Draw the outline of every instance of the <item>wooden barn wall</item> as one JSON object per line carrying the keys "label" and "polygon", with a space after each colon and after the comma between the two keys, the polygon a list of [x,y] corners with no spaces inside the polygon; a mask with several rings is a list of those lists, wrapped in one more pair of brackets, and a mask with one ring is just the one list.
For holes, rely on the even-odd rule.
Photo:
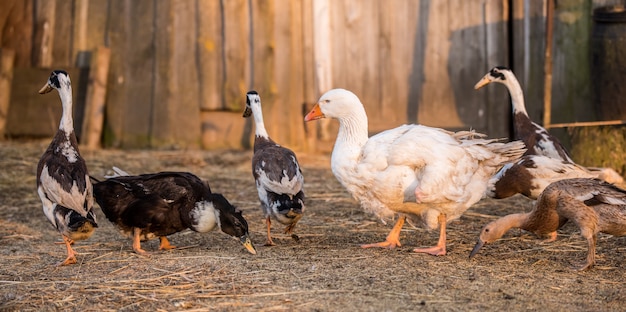
{"label": "wooden barn wall", "polygon": [[[476,1],[454,0],[143,0],[4,0],[0,5],[1,49],[15,52],[14,72],[29,68],[77,68],[88,66],[88,52],[105,45],[112,50],[108,75],[103,146],[124,148],[163,147],[249,148],[253,133],[253,120],[241,118],[246,92],[254,88],[261,94],[267,131],[276,141],[298,150],[324,149],[319,135],[330,132],[332,143],[336,122],[303,123],[303,116],[326,88],[346,88],[355,92],[366,106],[372,133],[405,123],[418,123],[452,129],[476,129],[498,138],[510,134],[510,104],[506,89],[500,85],[474,90],[473,86],[492,66],[512,66],[524,89],[529,113],[532,119],[542,121],[546,0],[494,0]],[[593,119],[589,93],[588,41],[592,7],[621,2],[617,0],[558,0],[555,13],[553,59],[553,122]],[[324,84],[320,79],[320,55],[316,51],[328,51],[331,79]],[[9,136],[42,134],[38,132],[5,130]],[[328,29],[318,22],[325,11],[328,15]],[[24,119],[9,108],[8,119]],[[41,117],[49,125],[50,112]],[[19,105],[20,99],[11,98],[11,105]],[[15,77],[29,77],[33,75],[20,74]],[[35,106],[20,109],[37,110]]]}

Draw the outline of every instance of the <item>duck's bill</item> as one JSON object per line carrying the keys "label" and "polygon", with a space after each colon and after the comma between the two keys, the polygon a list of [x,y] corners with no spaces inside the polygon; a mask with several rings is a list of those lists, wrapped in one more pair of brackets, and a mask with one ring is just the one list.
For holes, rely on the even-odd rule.
{"label": "duck's bill", "polygon": [[320,119],[325,117],[325,116],[321,111],[319,104],[315,104],[315,105],[311,111],[305,116],[304,120],[306,121],[310,121]]}
{"label": "duck's bill", "polygon": [[248,235],[245,235],[240,238],[241,242],[243,245],[247,250],[249,252],[254,255],[258,254],[250,239]]}
{"label": "duck's bill", "polygon": [[53,88],[47,83],[37,92],[40,94],[44,94],[49,92],[53,90]]}
{"label": "duck's bill", "polygon": [[479,239],[471,252],[469,256],[469,258],[471,258],[477,254],[480,249],[484,246],[485,242]]}
{"label": "duck's bill", "polygon": [[486,77],[483,77],[479,82],[475,84],[474,88],[477,90],[483,87],[491,82],[491,80]]}
{"label": "duck's bill", "polygon": [[246,107],[243,113],[243,117],[247,117],[251,116],[252,112],[251,108],[250,108],[246,106]]}

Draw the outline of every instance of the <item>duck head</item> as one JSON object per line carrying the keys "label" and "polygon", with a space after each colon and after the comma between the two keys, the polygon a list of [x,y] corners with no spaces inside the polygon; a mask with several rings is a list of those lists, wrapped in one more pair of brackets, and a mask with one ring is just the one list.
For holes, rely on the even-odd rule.
{"label": "duck head", "polygon": [[261,100],[259,95],[257,91],[253,90],[250,91],[246,93],[246,106],[243,113],[243,117],[247,117],[251,116],[253,112],[252,107],[252,105],[260,105]]}
{"label": "duck head", "polygon": [[67,88],[67,87],[71,86],[71,82],[69,76],[67,72],[62,70],[53,70],[47,82],[38,92],[40,94],[44,94],[49,92],[55,89]]}
{"label": "duck head", "polygon": [[509,215],[494,221],[488,224],[482,229],[477,242],[470,254],[470,259],[478,253],[478,252],[485,244],[494,242],[500,238],[510,229],[514,226],[514,222],[520,218],[516,215]]}
{"label": "duck head", "polygon": [[213,193],[208,195],[209,199],[213,204],[218,213],[219,221],[218,223],[221,230],[225,233],[238,239],[247,250],[252,254],[257,254],[256,250],[249,236],[247,222],[244,218],[241,211],[237,209],[228,202],[225,197],[220,194]]}
{"label": "duck head", "polygon": [[502,66],[496,66],[489,71],[474,87],[477,90],[492,82],[498,82],[506,84],[507,75],[513,72],[509,68]]}

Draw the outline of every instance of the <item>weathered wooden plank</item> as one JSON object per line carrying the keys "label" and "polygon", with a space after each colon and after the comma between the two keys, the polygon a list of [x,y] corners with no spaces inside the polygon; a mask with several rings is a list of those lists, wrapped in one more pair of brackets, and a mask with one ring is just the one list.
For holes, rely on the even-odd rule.
{"label": "weathered wooden plank", "polygon": [[381,82],[378,64],[379,56],[379,37],[378,26],[380,22],[378,12],[378,1],[371,1],[348,0],[344,1],[331,1],[331,12],[334,16],[331,22],[334,28],[342,31],[333,31],[333,54],[332,58],[333,66],[333,79],[334,87],[343,87],[352,91],[361,99],[368,113],[370,128],[374,129],[379,122],[384,122],[379,115]]}
{"label": "weathered wooden plank", "polygon": [[[310,110],[319,97],[316,87],[316,66],[314,51],[318,51],[314,47],[314,40],[315,32],[322,26],[316,23],[314,28],[314,15],[316,11],[314,11],[314,2],[319,0],[304,0],[302,4],[302,22],[303,66],[303,94],[304,100],[302,104],[302,117]],[[305,127],[306,144],[305,149],[308,152],[314,152],[317,148],[317,123],[306,122]],[[326,44],[330,44],[330,40],[326,40]],[[327,3],[329,1],[323,0]]]}
{"label": "weathered wooden plank", "polygon": [[249,2],[246,0],[231,0],[227,1],[223,1],[224,27],[224,33],[223,42],[225,70],[224,97],[225,108],[235,111],[242,111],[244,103],[242,97],[248,90],[250,82],[250,58],[251,52],[249,48],[250,32]]}
{"label": "weathered wooden plank", "polygon": [[89,0],[87,4],[87,22],[85,44],[85,50],[95,50],[102,46],[110,46],[105,36],[107,32],[107,20],[109,13],[110,6],[110,1]]}
{"label": "weathered wooden plank", "polygon": [[39,67],[48,67],[52,66],[52,47],[55,34],[54,30],[55,26],[55,16],[56,0],[52,0],[48,1],[37,1],[35,7],[34,35],[32,65]]}
{"label": "weathered wooden plank", "polygon": [[11,93],[11,87],[13,79],[13,71],[15,56],[15,51],[4,48],[0,50],[0,140],[4,139],[10,101]]}
{"label": "weathered wooden plank", "polygon": [[204,145],[203,148],[218,149],[242,149],[242,138],[249,138],[244,133],[246,126],[246,122],[249,122],[249,119],[244,119],[241,112],[227,111],[201,111],[201,120],[203,129],[202,134],[202,141],[209,144],[208,146]]}
{"label": "weathered wooden plank", "polygon": [[199,77],[201,97],[201,101],[200,105],[203,110],[220,110],[224,108],[223,99],[223,92],[224,74],[222,48],[222,20],[223,18],[219,0],[211,0],[207,1],[197,1],[197,23],[198,40],[197,45],[199,69]]}
{"label": "weathered wooden plank", "polygon": [[275,5],[275,46],[276,68],[275,73],[278,92],[274,106],[270,111],[272,115],[272,128],[276,128],[274,132],[274,137],[285,145],[295,150],[303,150],[305,146],[304,123],[301,111],[303,100],[303,82],[302,77],[304,73],[303,67],[304,63],[303,56],[303,45],[300,39],[302,35],[302,7],[300,1],[276,0]]}
{"label": "weathered wooden plank", "polygon": [[[335,14],[333,10],[339,1],[334,1],[331,6],[330,0],[313,0],[313,33],[314,47],[313,51],[315,76],[315,102],[325,92],[335,87],[333,79],[340,79],[334,77],[333,68],[333,47],[335,44],[335,38],[342,35],[340,32],[332,33],[332,21],[340,16],[339,12]],[[323,148],[330,151],[328,147],[333,145],[338,124],[329,119],[321,119],[314,123],[316,131],[311,133],[320,139],[322,144],[318,144],[318,148]],[[342,75],[343,71],[338,70]],[[312,126],[306,126],[310,129]]]}
{"label": "weathered wooden plank", "polygon": [[585,12],[591,12],[591,1],[579,0],[561,0],[555,8],[553,50],[553,73],[552,106],[553,115],[551,119],[552,123],[579,121],[588,121],[593,120],[594,112],[591,106],[590,71],[590,49],[582,48],[589,45],[591,26],[591,15]]}
{"label": "weathered wooden plank", "polygon": [[73,22],[74,18],[73,11],[73,1],[57,1],[55,7],[55,21],[53,30],[55,34],[52,43],[52,66],[60,68],[65,67],[70,67],[75,65],[75,55],[73,55]]}
{"label": "weathered wooden plank", "polygon": [[85,109],[85,117],[83,121],[83,136],[82,144],[88,149],[95,149],[100,147],[104,117],[106,94],[107,84],[111,53],[110,49],[106,47],[99,47],[95,52],[90,70]]}
{"label": "weathered wooden plank", "polygon": [[[48,68],[24,68],[14,68],[12,88],[11,89],[11,100],[8,112],[7,122],[5,130],[8,137],[50,137],[54,135],[58,129],[62,111],[62,106],[58,94],[54,92],[42,95],[37,92],[46,82],[50,74],[52,69]],[[76,68],[65,68],[69,75],[73,86],[77,85],[85,77],[81,77],[81,71]],[[74,103],[76,103],[76,91],[74,86],[73,95]],[[80,125],[75,123],[75,127]]]}
{"label": "weathered wooden plank", "polygon": [[415,43],[418,23],[419,3],[411,0],[396,0],[387,2],[379,2],[380,13],[380,53],[378,62],[380,63],[381,97],[379,108],[382,122],[379,126],[383,129],[393,127],[409,121],[407,114],[410,102],[417,104],[418,99],[409,97],[411,73],[420,65],[413,63],[419,61],[414,57],[414,49],[418,48]]}
{"label": "weathered wooden plank", "polygon": [[153,126],[152,121],[153,113],[152,109],[154,77],[153,25],[154,1],[135,1],[113,0],[110,3],[112,12],[109,23],[109,33],[110,43],[112,48],[111,63],[107,93],[106,118],[107,122],[104,138],[105,146],[118,147],[150,147],[150,138]]}
{"label": "weathered wooden plank", "polygon": [[198,147],[200,140],[200,107],[198,79],[198,72],[195,54],[196,42],[196,20],[194,2],[183,0],[170,0],[156,2],[155,57],[156,63],[155,65],[152,108],[153,112],[152,119],[153,128],[151,134],[151,143],[155,146],[171,146],[183,148],[192,147]]}
{"label": "weathered wooden plank", "polygon": [[452,32],[458,28],[452,26],[457,18],[462,19],[456,16],[451,17],[449,13],[453,10],[460,10],[453,5],[458,1],[439,1],[430,3],[428,14],[428,27],[423,68],[425,79],[423,83],[420,103],[418,111],[418,122],[425,125],[452,128],[465,127],[456,109],[454,94],[450,91],[452,87],[448,70],[451,58],[451,53],[458,53],[451,49],[455,43],[452,39]]}
{"label": "weathered wooden plank", "polygon": [[14,50],[15,52],[15,67],[26,67],[31,66],[32,45],[32,41],[25,38],[32,38],[33,32],[33,0],[25,0],[21,1],[3,1],[0,16],[0,31],[1,47]]}
{"label": "weathered wooden plank", "polygon": [[[510,16],[509,14],[508,1],[487,1],[485,7],[484,25],[486,45],[485,49],[486,61],[490,66],[478,67],[482,69],[475,78],[470,83],[467,87],[472,88],[475,83],[494,66],[501,64],[505,64],[505,66],[510,66],[509,53],[509,35],[508,28]],[[490,137],[497,138],[502,138],[511,137],[511,106],[506,88],[496,86],[484,91],[490,99],[484,107],[485,111],[485,117],[487,125],[485,133]]]}
{"label": "weathered wooden plank", "polygon": [[89,50],[87,42],[88,38],[89,12],[89,8],[90,0],[74,0],[74,4],[73,8],[74,12],[74,19],[72,27],[72,52],[71,50],[72,59],[75,59],[79,52]]}
{"label": "weathered wooden plank", "polygon": [[536,122],[542,123],[544,87],[543,85],[544,81],[545,37],[545,11],[546,1],[515,0],[513,10],[514,24],[513,22],[512,55],[511,66],[523,89],[526,107],[529,117]]}

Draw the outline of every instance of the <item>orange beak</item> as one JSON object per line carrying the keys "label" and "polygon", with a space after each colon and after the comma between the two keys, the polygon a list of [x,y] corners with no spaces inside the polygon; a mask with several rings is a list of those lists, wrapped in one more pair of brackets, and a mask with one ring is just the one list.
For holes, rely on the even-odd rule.
{"label": "orange beak", "polygon": [[476,91],[477,90],[490,83],[492,81],[486,77],[488,76],[484,76],[474,87]]}
{"label": "orange beak", "polygon": [[305,116],[304,120],[307,121],[317,120],[318,119],[325,118],[325,116],[321,111],[320,106],[319,108],[319,103],[316,103],[312,110]]}

